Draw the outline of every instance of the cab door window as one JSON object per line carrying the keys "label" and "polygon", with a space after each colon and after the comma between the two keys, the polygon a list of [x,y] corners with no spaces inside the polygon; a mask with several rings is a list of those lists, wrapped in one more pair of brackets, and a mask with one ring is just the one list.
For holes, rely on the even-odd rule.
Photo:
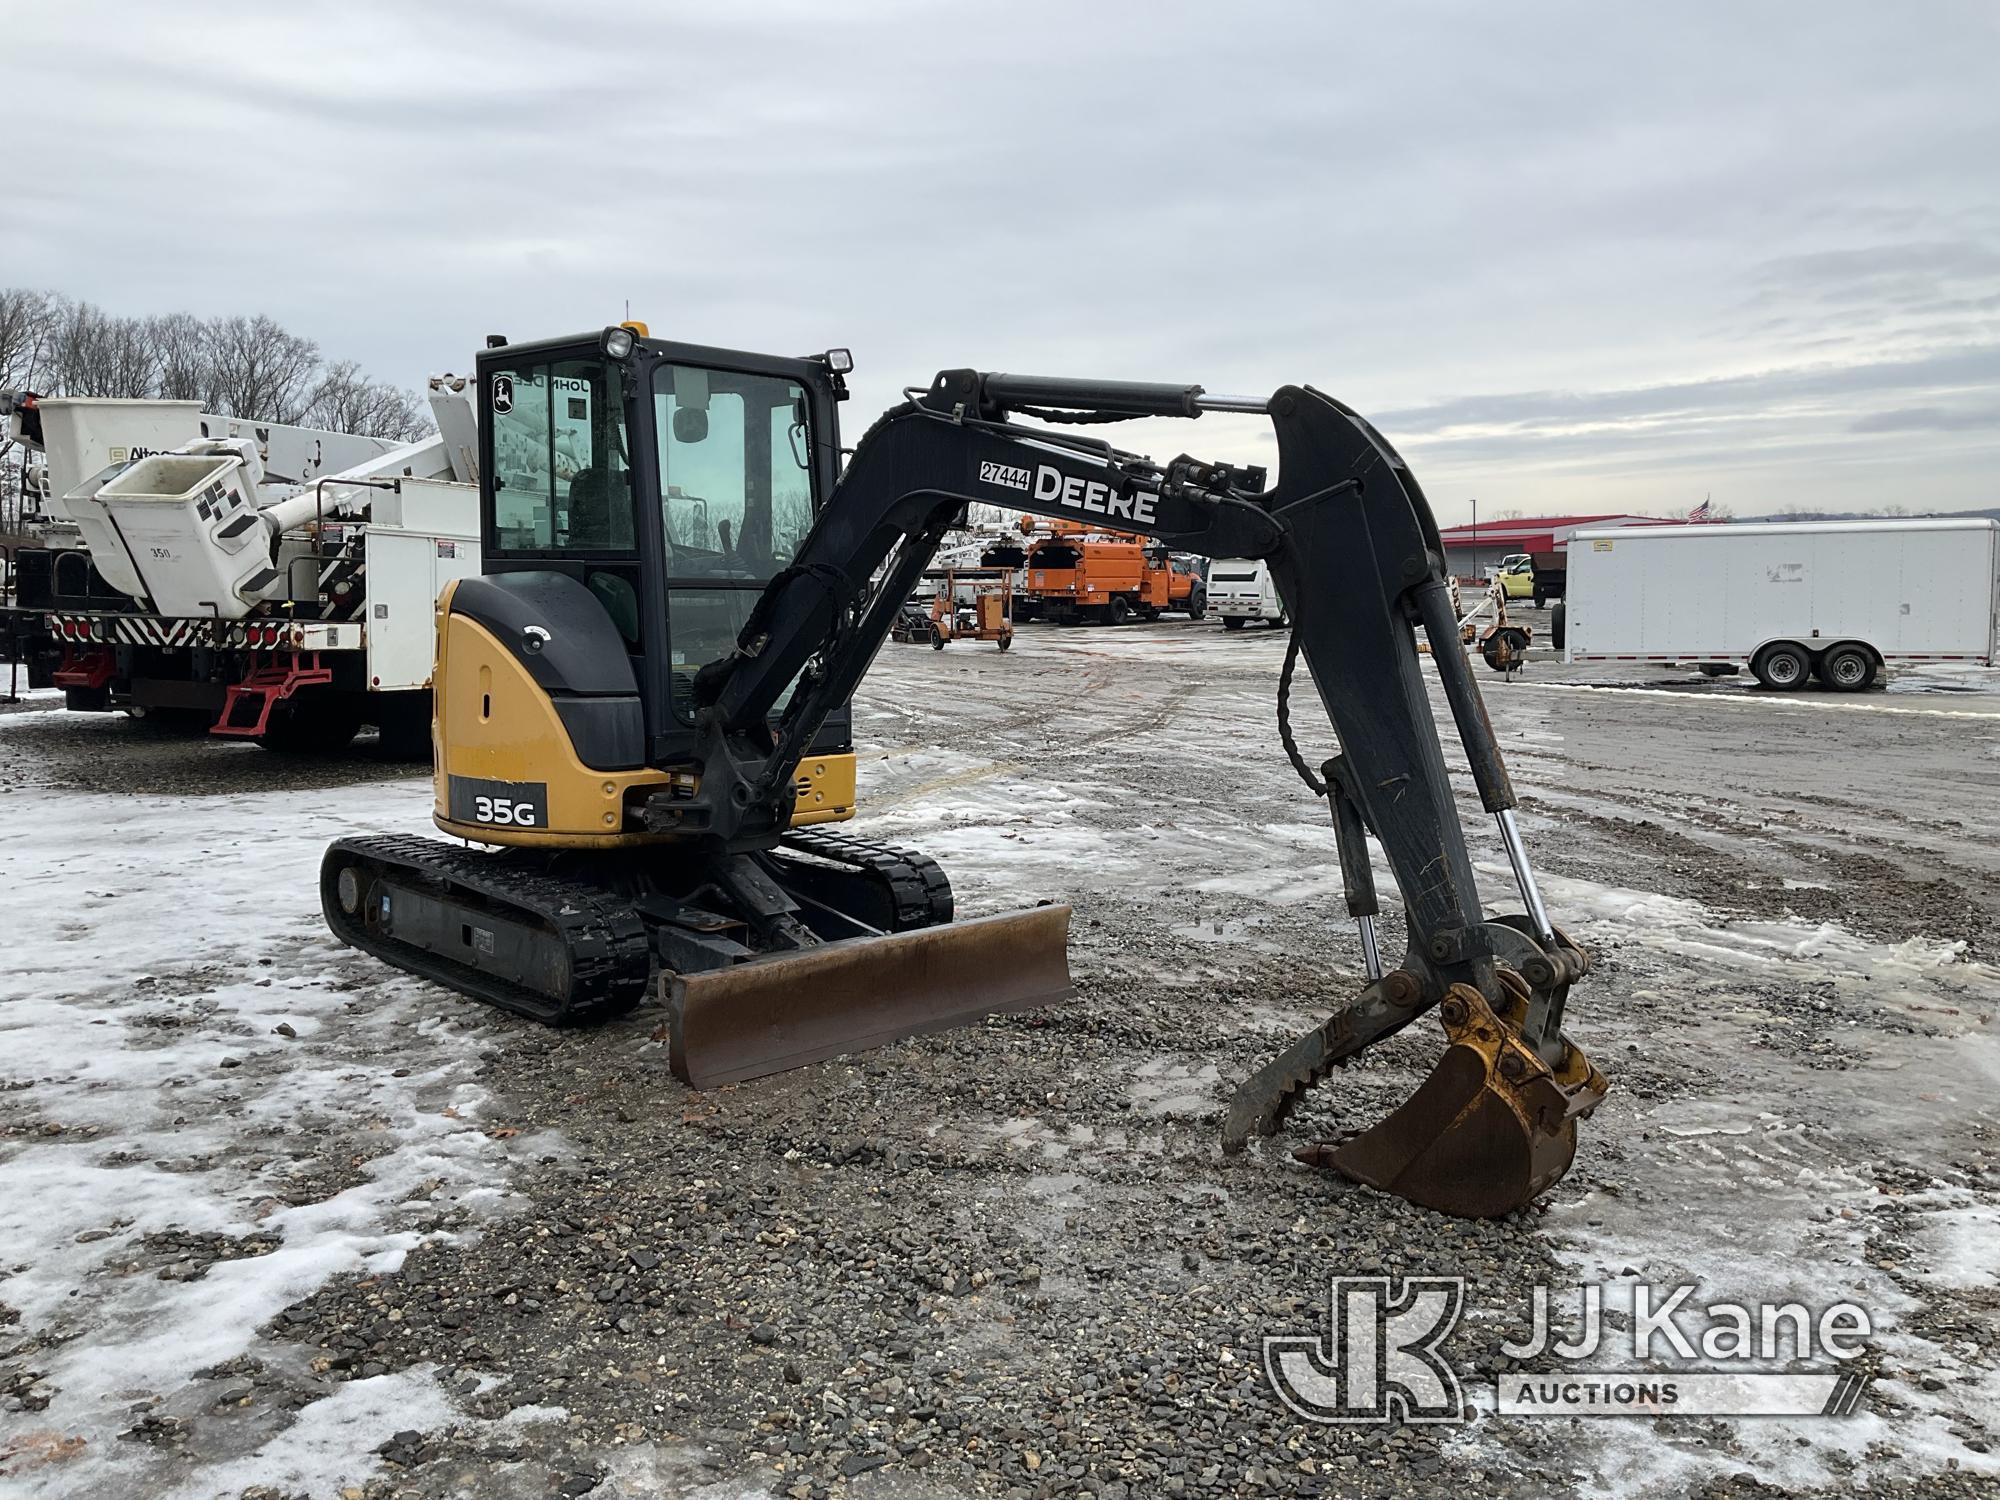
{"label": "cab door window", "polygon": [[595,357],[532,363],[489,372],[487,390],[495,505],[492,544],[501,552],[571,552],[634,555],[636,544],[621,384],[618,369]]}
{"label": "cab door window", "polygon": [[796,557],[814,517],[808,401],[802,386],[778,376],[669,364],[656,368],[653,393],[660,467],[659,483],[667,553],[670,653],[675,710],[685,721],[693,719],[691,684],[700,667],[730,652],[766,582]]}

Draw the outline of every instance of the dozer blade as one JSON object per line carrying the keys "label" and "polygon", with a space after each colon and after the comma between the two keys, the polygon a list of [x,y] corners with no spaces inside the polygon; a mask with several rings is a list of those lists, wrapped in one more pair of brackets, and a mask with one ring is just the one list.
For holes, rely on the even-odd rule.
{"label": "dozer blade", "polygon": [[667,976],[673,1072],[693,1087],[704,1088],[755,1078],[912,1036],[974,1023],[988,1014],[1028,1009],[1066,998],[1072,991],[1066,955],[1070,907],[1053,905],[1015,913],[966,920],[889,935],[837,941],[804,951],[687,975]]}
{"label": "dozer blade", "polygon": [[1302,1162],[1331,1167],[1351,1179],[1441,1212],[1468,1217],[1498,1217],[1523,1206],[1565,1174],[1576,1151],[1576,1122],[1596,1108],[1608,1088],[1607,1081],[1579,1050],[1566,1043],[1561,1067],[1550,1069],[1470,986],[1453,985],[1439,1008],[1451,1045],[1412,1097],[1374,1127],[1343,1143],[1308,1147],[1296,1154]]}

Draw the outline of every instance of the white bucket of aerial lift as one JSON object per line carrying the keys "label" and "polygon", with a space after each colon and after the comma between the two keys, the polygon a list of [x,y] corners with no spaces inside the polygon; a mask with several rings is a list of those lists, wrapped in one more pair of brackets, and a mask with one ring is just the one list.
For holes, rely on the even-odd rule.
{"label": "white bucket of aerial lift", "polygon": [[[56,503],[51,512],[60,509],[64,497],[109,466],[119,466],[155,453],[172,450],[203,437],[199,402],[98,398],[41,397],[37,405],[48,466],[49,492]],[[64,514],[51,514],[54,520],[70,519]],[[96,538],[85,538],[94,547]]]}
{"label": "white bucket of aerial lift", "polygon": [[162,616],[238,619],[262,600],[283,594],[287,578],[274,559],[274,542],[284,529],[311,515],[316,501],[307,494],[260,511],[256,499],[264,471],[254,440],[210,438],[143,459],[99,483],[95,481],[68,496],[73,513],[92,508],[101,512],[143,584],[143,595]]}

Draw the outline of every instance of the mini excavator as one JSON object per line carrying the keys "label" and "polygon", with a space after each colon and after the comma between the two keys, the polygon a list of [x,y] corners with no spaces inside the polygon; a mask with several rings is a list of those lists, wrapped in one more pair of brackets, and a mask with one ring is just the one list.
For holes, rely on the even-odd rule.
{"label": "mini excavator", "polygon": [[[837,412],[853,362],[845,350],[789,359],[657,340],[630,323],[572,338],[516,345],[495,337],[478,360],[483,574],[451,584],[437,602],[434,822],[465,845],[389,835],[337,840],[322,861],[321,902],[334,934],[355,947],[469,996],[553,1025],[617,1016],[656,988],[667,1009],[675,1073],[707,1088],[1062,998],[1069,990],[1066,906],[955,920],[949,881],[931,859],[845,830],[856,804],[850,699],[946,533],[973,501],[1145,534],[1178,551],[1267,562],[1294,625],[1277,688],[1278,737],[1303,782],[1325,799],[1368,986],[1239,1087],[1222,1128],[1226,1152],[1277,1130],[1300,1095],[1348,1058],[1436,1009],[1447,1047],[1425,1083],[1377,1125],[1300,1158],[1451,1215],[1496,1216],[1521,1207],[1562,1177],[1607,1080],[1562,1033],[1565,998],[1589,960],[1549,919],[1512,814],[1516,799],[1461,644],[1432,513],[1403,460],[1359,414],[1313,388],[1287,385],[1266,398],[1210,395],[1202,387],[945,370],[877,419],[842,466]],[[1279,474],[1184,456],[1160,465],[1075,428],[1140,417],[1196,418],[1214,411],[1264,414],[1274,427]],[[1422,628],[1476,788],[1514,871],[1524,912],[1487,917],[1479,899],[1416,645]],[[1337,735],[1339,752],[1315,768],[1295,744],[1288,697],[1301,655]],[[1380,844],[1402,896],[1408,947],[1394,969],[1381,958],[1368,837]]]}

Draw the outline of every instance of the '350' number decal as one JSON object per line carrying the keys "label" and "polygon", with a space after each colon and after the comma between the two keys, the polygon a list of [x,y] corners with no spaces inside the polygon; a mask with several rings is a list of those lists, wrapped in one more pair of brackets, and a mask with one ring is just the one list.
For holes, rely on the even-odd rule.
{"label": "'350' number decal", "polygon": [[546,784],[537,782],[509,782],[453,775],[449,777],[448,800],[450,820],[456,823],[515,828],[545,828],[549,825]]}

